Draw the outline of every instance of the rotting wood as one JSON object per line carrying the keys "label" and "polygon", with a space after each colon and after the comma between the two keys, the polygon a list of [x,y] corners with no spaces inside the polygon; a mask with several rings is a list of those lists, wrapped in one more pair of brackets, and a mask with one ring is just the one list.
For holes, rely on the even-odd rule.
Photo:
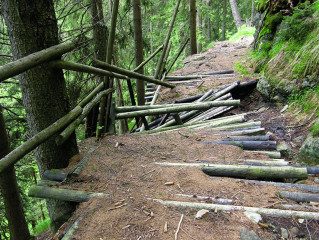
{"label": "rotting wood", "polygon": [[92,147],[88,152],[79,162],[68,174],[68,176],[74,177],[78,177],[81,173],[85,167],[92,152],[94,152],[97,147],[95,146],[96,147]]}
{"label": "rotting wood", "polygon": [[231,145],[239,147],[245,150],[275,150],[277,145],[278,144],[274,141],[213,141],[211,142],[200,142],[203,144],[209,144],[213,143],[214,144]]}
{"label": "rotting wood", "polygon": [[137,79],[138,80],[142,80],[148,82],[155,83],[169,88],[173,88],[176,86],[156,79],[155,78],[146,76],[138,73],[121,68],[98,60],[94,60],[94,63],[97,67],[114,72],[125,75],[125,76]]}
{"label": "rotting wood", "polygon": [[206,209],[212,211],[243,211],[254,212],[263,215],[271,216],[276,217],[295,218],[296,217],[304,219],[310,219],[319,220],[319,213],[313,212],[308,212],[288,210],[274,209],[251,207],[231,205],[210,204],[206,203],[185,202],[173,201],[167,201],[159,199],[149,199],[152,200],[158,203],[171,207],[190,208],[202,209]]}
{"label": "rotting wood", "polygon": [[284,183],[278,182],[260,181],[254,180],[250,180],[242,179],[239,181],[241,181],[254,184],[263,184],[263,185],[267,184],[272,185],[278,187],[289,188],[293,188],[298,189],[304,191],[316,193],[319,193],[319,186],[302,184]]}
{"label": "rotting wood", "polygon": [[79,106],[77,106],[67,114],[63,117],[58,120],[31,138],[23,144],[18,147],[12,151],[7,155],[0,160],[0,173],[5,170],[8,166],[10,166],[14,164],[18,161],[24,156],[51,137],[51,136],[55,134],[61,130],[76,118],[82,113],[82,108]]}
{"label": "rotting wood", "polygon": [[[202,103],[186,104],[171,105],[168,107],[162,107],[154,109],[153,108],[152,106],[141,106],[144,108],[150,108],[150,109],[131,112],[127,112],[121,113],[116,114],[116,119],[130,118],[135,117],[146,116],[163,114],[195,110],[203,110],[208,109],[212,107],[230,105],[236,105],[236,106],[240,104],[240,100],[230,100],[226,101],[215,101]],[[157,105],[160,106],[162,105]]]}
{"label": "rotting wood", "polygon": [[213,203],[225,205],[234,203],[233,202],[233,200],[231,199],[216,198],[210,197],[206,197],[195,194],[194,195],[182,194],[175,194],[178,196],[184,197],[197,199],[203,201],[213,202]]}
{"label": "rotting wood", "polygon": [[76,202],[86,202],[90,200],[92,198],[97,196],[102,197],[109,197],[109,195],[108,194],[100,193],[96,193],[80,191],[65,189],[58,188],[54,188],[43,186],[39,186],[33,185],[32,187],[31,185],[28,195],[30,197],[32,197],[50,199],[65,201]]}
{"label": "rotting wood", "polygon": [[280,197],[284,197],[284,198],[298,202],[319,202],[319,194],[307,193],[295,192],[283,191],[279,191],[278,193]]}
{"label": "rotting wood", "polygon": [[80,220],[81,222],[82,220],[82,216],[80,216],[72,225],[68,230],[61,240],[68,240],[72,239],[73,236],[75,232],[79,227]]}
{"label": "rotting wood", "polygon": [[50,61],[50,66],[53,68],[57,68],[75,71],[89,73],[101,75],[105,76],[114,77],[120,79],[128,79],[128,77],[123,75],[100,69],[95,67],[89,66],[84,64],[74,63],[61,60]]}
{"label": "rotting wood", "polygon": [[98,104],[102,97],[107,95],[113,92],[115,90],[111,89],[109,89],[99,93],[92,101],[83,108],[83,111],[81,115],[63,130],[63,132],[58,135],[55,140],[57,145],[59,146],[63,144],[72,134],[75,130],[81,123],[85,117],[89,114],[93,107]]}
{"label": "rotting wood", "polygon": [[266,155],[272,158],[279,159],[281,158],[281,153],[276,151],[249,151],[245,150],[245,152],[250,153],[257,153]]}
{"label": "rotting wood", "polygon": [[75,41],[68,41],[55,46],[53,46],[35,53],[33,53],[29,55],[15,61],[7,64],[0,67],[0,82],[19,74],[27,70],[49,61],[53,59],[59,58],[63,54],[71,51],[79,45],[79,42]]}
{"label": "rotting wood", "polygon": [[56,181],[60,181],[60,182],[64,181],[67,177],[68,174],[59,169],[49,169],[51,170],[46,170],[43,175],[44,179]]}

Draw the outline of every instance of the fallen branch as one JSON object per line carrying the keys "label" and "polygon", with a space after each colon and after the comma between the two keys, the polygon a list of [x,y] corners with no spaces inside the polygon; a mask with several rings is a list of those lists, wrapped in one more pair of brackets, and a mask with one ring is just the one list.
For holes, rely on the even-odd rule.
{"label": "fallen branch", "polygon": [[263,215],[278,217],[292,218],[296,217],[306,219],[310,219],[319,220],[319,213],[313,212],[308,212],[288,210],[274,209],[251,207],[231,205],[223,205],[215,204],[186,202],[172,201],[167,201],[159,199],[150,199],[155,202],[168,206],[173,207],[188,208],[205,209],[213,211],[245,211],[257,213]]}
{"label": "fallen branch", "polygon": [[178,196],[192,198],[198,199],[204,201],[202,200],[207,201],[208,201],[218,204],[226,205],[228,204],[232,204],[233,202],[233,200],[229,199],[216,198],[210,197],[206,197],[198,195],[194,195],[180,194],[175,194]]}
{"label": "fallen branch", "polygon": [[184,215],[182,214],[179,222],[178,227],[175,234],[175,240],[178,240],[178,233],[180,229]]}

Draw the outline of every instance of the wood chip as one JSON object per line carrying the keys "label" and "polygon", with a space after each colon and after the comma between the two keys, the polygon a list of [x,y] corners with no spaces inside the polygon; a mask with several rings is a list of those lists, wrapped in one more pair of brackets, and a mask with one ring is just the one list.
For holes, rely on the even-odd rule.
{"label": "wood chip", "polygon": [[174,185],[174,182],[167,182],[163,185],[168,186]]}
{"label": "wood chip", "polygon": [[270,227],[266,224],[259,222],[258,225],[263,228],[268,228]]}
{"label": "wood chip", "polygon": [[165,222],[164,227],[164,231],[163,229],[164,233],[166,233],[168,232],[168,222]]}

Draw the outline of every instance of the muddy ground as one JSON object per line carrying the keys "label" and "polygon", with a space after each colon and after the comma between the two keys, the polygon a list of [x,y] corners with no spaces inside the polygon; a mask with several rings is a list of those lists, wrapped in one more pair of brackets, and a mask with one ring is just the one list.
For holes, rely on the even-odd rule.
{"label": "muddy ground", "polygon": [[[255,224],[240,211],[217,211],[213,209],[202,219],[194,219],[198,209],[167,207],[154,201],[154,199],[194,202],[211,202],[196,196],[201,196],[234,200],[231,205],[283,209],[283,204],[298,204],[278,196],[279,188],[269,185],[253,184],[230,178],[211,178],[196,167],[167,167],[156,165],[155,162],[193,163],[202,159],[214,163],[237,163],[239,159],[269,159],[265,155],[245,152],[240,148],[233,146],[210,144],[202,144],[201,142],[221,139],[207,128],[198,130],[186,129],[166,133],[150,134],[133,134],[122,136],[107,136],[99,141],[94,138],[88,139],[79,144],[83,155],[94,146],[95,150],[90,156],[88,164],[80,176],[71,180],[64,188],[109,194],[109,197],[97,197],[79,205],[75,214],[59,233],[68,228],[78,217],[82,219],[72,239],[86,239],[109,240],[113,239],[138,240],[150,239],[209,240],[239,240],[242,227],[252,231],[262,239],[283,239],[281,228],[287,229],[289,239],[319,239],[319,222],[313,220],[303,221],[297,218],[288,219],[262,216],[261,224]],[[255,90],[242,101],[240,107],[227,114],[229,115],[260,110],[254,115],[249,118],[260,120],[273,140],[287,142],[293,153],[298,149],[307,132],[309,125],[304,124],[309,116],[297,119],[294,111],[279,112],[284,106],[263,101]],[[234,69],[234,64],[238,61],[244,62],[248,53],[246,41],[236,43],[222,42],[215,43],[215,47],[185,61],[185,66],[171,75],[198,75],[216,71]],[[215,77],[200,79],[196,82],[178,84],[174,90],[164,89],[158,102],[168,102],[204,92],[211,88],[218,89],[237,80],[242,82],[258,78],[258,75],[243,76],[236,71],[235,74],[223,75]],[[57,236],[42,236],[42,239],[57,239]],[[312,176],[304,182],[314,184]],[[80,157],[70,163],[70,167],[76,164]],[[181,220],[181,224],[176,239],[175,234]],[[306,210],[301,204],[296,210]],[[193,197],[184,197],[177,194],[192,195]],[[163,229],[167,224],[167,231]]]}

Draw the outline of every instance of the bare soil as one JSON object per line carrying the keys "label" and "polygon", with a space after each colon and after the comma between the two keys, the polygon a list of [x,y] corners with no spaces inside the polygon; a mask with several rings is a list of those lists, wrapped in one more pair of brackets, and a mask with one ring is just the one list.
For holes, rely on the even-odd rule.
{"label": "bare soil", "polygon": [[[150,239],[209,240],[235,240],[240,239],[239,232],[244,227],[254,232],[262,239],[281,239],[281,228],[288,229],[290,239],[319,239],[319,222],[310,220],[300,223],[296,218],[288,219],[263,216],[262,225],[255,224],[239,211],[211,211],[204,219],[196,220],[195,216],[198,210],[167,207],[153,201],[152,199],[201,202],[196,196],[203,196],[230,199],[234,201],[234,205],[283,209],[282,203],[298,204],[278,197],[278,187],[246,183],[238,179],[224,178],[212,178],[195,167],[167,167],[156,165],[155,162],[176,162],[181,163],[205,160],[217,163],[225,162],[236,163],[238,159],[269,159],[265,155],[245,152],[239,147],[213,144],[201,144],[201,142],[220,139],[207,129],[196,130],[184,129],[178,131],[148,135],[144,134],[133,134],[122,136],[107,136],[98,141],[94,137],[79,143],[83,155],[93,147],[97,147],[90,156],[88,164],[80,176],[67,183],[62,187],[78,190],[105,193],[109,194],[109,198],[96,197],[85,203],[79,204],[76,212],[70,221],[63,226],[59,233],[71,226],[76,219],[83,218],[71,239],[86,239],[109,240],[113,239],[138,240]],[[288,142],[294,151],[300,146],[301,142],[293,140],[298,136],[304,137],[307,131],[307,125],[295,128],[290,125],[299,126],[300,124],[293,121],[293,117],[280,112],[283,106],[261,102],[259,94],[255,92],[242,101],[241,106],[229,114],[234,114],[260,110],[260,115],[253,117],[260,119],[274,140]],[[235,61],[244,61],[247,54],[247,45],[244,41],[239,43],[217,42],[214,47],[201,54],[183,67],[171,75],[199,75],[216,71],[234,69]],[[206,78],[191,85],[180,84],[173,90],[163,89],[159,101],[166,102],[201,93],[211,88],[216,89],[238,80],[242,82],[258,78],[255,74],[247,77],[235,71],[235,74]],[[183,218],[177,239],[175,234],[183,214]],[[76,164],[80,157],[74,157],[70,167]],[[195,196],[191,198],[178,196],[177,194],[186,194]],[[306,183],[313,184],[313,179],[309,178]],[[56,235],[45,239],[58,239]],[[167,232],[163,231],[167,223]],[[304,210],[300,204],[300,209],[294,210]]]}

